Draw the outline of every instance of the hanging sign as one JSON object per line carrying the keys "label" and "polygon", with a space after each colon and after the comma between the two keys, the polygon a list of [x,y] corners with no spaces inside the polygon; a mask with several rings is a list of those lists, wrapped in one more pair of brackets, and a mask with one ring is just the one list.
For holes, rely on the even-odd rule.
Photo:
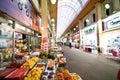
{"label": "hanging sign", "polygon": [[89,28],[83,31],[85,32],[83,33],[87,34],[91,33],[95,31],[95,26]]}
{"label": "hanging sign", "polygon": [[117,13],[109,17],[104,19],[103,21],[104,23],[104,30],[106,30],[114,28],[120,27],[120,12]]}

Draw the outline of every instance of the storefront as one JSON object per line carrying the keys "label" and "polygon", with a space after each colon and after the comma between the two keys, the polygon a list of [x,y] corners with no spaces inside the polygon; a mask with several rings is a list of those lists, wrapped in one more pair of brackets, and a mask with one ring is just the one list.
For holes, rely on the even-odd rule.
{"label": "storefront", "polygon": [[96,48],[97,44],[97,28],[96,24],[94,24],[92,25],[87,27],[82,30],[81,31],[81,45],[82,45],[84,50],[88,52],[92,52],[93,49]]}
{"label": "storefront", "polygon": [[[32,52],[41,47],[38,47],[40,44],[38,40],[39,36],[35,34],[40,34],[39,29],[40,29],[41,21],[40,17],[34,10],[34,9],[29,1],[30,0],[26,0],[24,3],[24,4],[20,1],[9,0],[7,1],[2,0],[0,4],[0,53],[0,64],[1,64],[0,66],[5,65],[3,66],[7,65],[6,62],[9,64],[10,61],[14,59],[14,54],[16,54],[16,47],[19,54],[20,53],[27,53],[29,54],[32,49]],[[3,63],[4,61],[5,63],[5,64]],[[2,58],[1,57],[2,54]],[[1,60],[2,59],[2,62]]]}
{"label": "storefront", "polygon": [[80,46],[80,33],[78,32],[74,34],[73,33],[71,37],[72,39],[72,46],[76,48],[79,48]]}
{"label": "storefront", "polygon": [[[14,44],[13,40],[13,36],[14,30],[12,29],[12,25],[14,24],[11,23],[11,25],[7,25],[10,24],[10,22],[11,22],[13,22],[9,20],[9,21],[6,19],[0,16],[1,20],[0,18],[0,67],[2,67],[4,65],[8,65],[11,60],[12,62],[13,52],[13,46],[14,48],[13,42]],[[7,62],[9,63],[6,63]]]}
{"label": "storefront", "polygon": [[117,56],[119,52],[120,48],[120,12],[119,12],[115,14],[110,16],[107,18],[103,19],[104,27],[100,42],[100,44],[104,49],[104,53],[106,54],[113,53],[115,49],[117,54],[116,55],[112,54],[113,56]]}

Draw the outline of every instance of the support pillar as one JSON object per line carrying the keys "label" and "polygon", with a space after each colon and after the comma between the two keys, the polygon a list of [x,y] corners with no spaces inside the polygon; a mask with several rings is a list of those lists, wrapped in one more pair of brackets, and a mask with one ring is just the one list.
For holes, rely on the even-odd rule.
{"label": "support pillar", "polygon": [[41,47],[44,51],[48,51],[48,40],[49,42],[48,37],[48,18],[47,15],[48,15],[47,11],[48,13],[47,8],[47,0],[42,0],[41,2],[42,12],[41,10],[42,23],[41,34],[42,32],[42,40]]}

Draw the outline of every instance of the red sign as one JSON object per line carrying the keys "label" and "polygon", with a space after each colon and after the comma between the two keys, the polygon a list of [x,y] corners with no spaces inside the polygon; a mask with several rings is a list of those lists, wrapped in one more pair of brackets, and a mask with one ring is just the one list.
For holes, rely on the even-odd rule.
{"label": "red sign", "polygon": [[46,37],[43,38],[43,43],[47,43],[48,42],[48,38]]}
{"label": "red sign", "polygon": [[72,34],[72,39],[76,39],[80,38],[80,34],[74,34],[73,36]]}
{"label": "red sign", "polygon": [[39,20],[38,16],[34,13],[32,24],[32,29],[33,29],[37,31],[39,31],[39,25],[37,23]]}
{"label": "red sign", "polygon": [[46,37],[45,36],[42,40],[41,48],[45,51],[48,51],[48,38]]}

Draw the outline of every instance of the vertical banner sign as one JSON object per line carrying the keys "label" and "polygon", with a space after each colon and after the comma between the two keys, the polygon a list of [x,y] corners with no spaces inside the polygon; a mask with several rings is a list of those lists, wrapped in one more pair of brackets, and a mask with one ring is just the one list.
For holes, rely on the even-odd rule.
{"label": "vertical banner sign", "polygon": [[42,40],[41,48],[45,51],[48,51],[48,38],[46,37],[45,36]]}

